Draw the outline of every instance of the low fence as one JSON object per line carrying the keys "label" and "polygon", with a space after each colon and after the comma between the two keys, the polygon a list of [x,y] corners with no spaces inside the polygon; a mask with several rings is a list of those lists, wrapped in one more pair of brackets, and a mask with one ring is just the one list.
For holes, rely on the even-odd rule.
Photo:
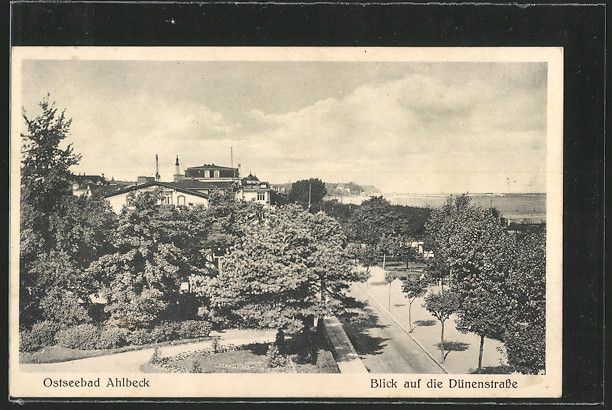
{"label": "low fence", "polygon": [[368,373],[368,371],[355,350],[346,333],[342,325],[336,316],[332,316],[324,318],[325,331],[326,337],[333,351],[334,357],[341,373]]}

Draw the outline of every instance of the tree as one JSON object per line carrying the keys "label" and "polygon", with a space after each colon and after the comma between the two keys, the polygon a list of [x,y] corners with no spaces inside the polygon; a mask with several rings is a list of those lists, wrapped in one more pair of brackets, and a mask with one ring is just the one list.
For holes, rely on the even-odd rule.
{"label": "tree", "polygon": [[440,293],[431,293],[426,296],[424,306],[441,324],[440,348],[441,352],[441,361],[445,360],[444,350],[445,348],[444,334],[445,326],[445,321],[449,319],[452,314],[456,312],[459,306],[459,300],[456,294],[450,292]]}
{"label": "tree", "polygon": [[22,218],[22,230],[31,229],[42,236],[40,246],[42,250],[50,250],[53,244],[48,225],[48,216],[56,211],[62,200],[67,196],[71,195],[71,178],[70,167],[79,163],[80,155],[74,154],[72,145],[68,144],[64,149],[59,146],[68,136],[72,120],[66,119],[64,110],[60,113],[48,95],[39,103],[42,113],[32,120],[24,113],[23,117],[27,126],[27,132],[21,135],[22,140],[21,191],[21,201],[28,209],[27,218]]}
{"label": "tree", "polygon": [[355,256],[361,264],[366,269],[366,273],[369,273],[370,266],[375,266],[378,262],[378,253],[377,249],[373,246],[369,245],[357,245]]}
{"label": "tree", "polygon": [[64,198],[71,195],[70,175],[70,167],[79,163],[80,156],[74,153],[71,143],[64,148],[60,147],[69,134],[71,120],[66,119],[64,111],[59,112],[48,95],[39,104],[42,112],[36,118],[30,118],[24,113],[23,117],[27,127],[27,132],[21,134],[22,142],[20,236],[20,322],[28,327],[37,316],[37,307],[36,300],[44,290],[35,287],[36,278],[30,271],[31,264],[42,255],[56,248],[56,239],[50,226],[50,216],[57,212],[60,205]]}
{"label": "tree", "polygon": [[88,271],[100,285],[110,284],[110,300],[105,309],[110,315],[111,321],[121,327],[134,328],[151,326],[157,321],[174,315],[178,309],[179,285],[193,275],[206,275],[209,271],[206,267],[206,251],[203,246],[207,238],[209,227],[209,220],[202,217],[200,208],[171,207],[160,205],[160,191],[150,191],[135,195],[131,200],[131,207],[123,209],[120,216],[114,246],[116,251],[101,257],[90,266]]}
{"label": "tree", "polygon": [[318,212],[321,208],[321,203],[323,199],[327,194],[324,182],[317,178],[311,178],[307,180],[300,180],[293,183],[288,196],[288,202],[298,204],[311,212]]}
{"label": "tree", "polygon": [[409,304],[408,318],[409,324],[409,331],[411,332],[414,330],[412,325],[411,314],[411,308],[413,303],[417,298],[422,296],[426,293],[427,287],[427,281],[423,275],[408,274],[402,283],[402,289],[405,294]]}
{"label": "tree", "polygon": [[367,244],[373,246],[377,246],[385,233],[392,233],[392,226],[396,224],[393,221],[395,217],[392,206],[387,200],[381,197],[373,197],[363,202],[359,208],[353,213],[347,225],[348,229],[347,235],[351,241]]}
{"label": "tree", "polygon": [[507,316],[507,324],[504,336],[504,341],[508,357],[508,364],[516,371],[523,373],[535,374],[545,369],[545,359],[546,287],[545,283],[546,275],[546,237],[545,232],[538,232],[518,235],[516,239],[516,267],[511,271],[508,281],[508,288],[515,290],[512,294],[512,302],[508,309]]}
{"label": "tree", "polygon": [[340,305],[339,300],[356,275],[351,268],[345,250],[346,240],[338,223],[322,213],[313,215],[294,205],[280,208],[266,210],[263,218],[245,227],[245,234],[232,248],[224,259],[223,269],[210,279],[203,279],[197,288],[199,293],[209,296],[214,314],[230,318],[236,323],[263,328],[271,328],[293,332],[303,329],[308,332],[315,316],[321,318]]}
{"label": "tree", "polygon": [[485,337],[503,340],[505,323],[504,318],[507,314],[511,291],[508,287],[508,278],[514,262],[513,253],[514,245],[513,240],[501,224],[499,218],[488,209],[484,209],[471,205],[468,196],[460,196],[448,202],[440,211],[432,213],[432,219],[428,229],[433,238],[435,256],[441,269],[449,273],[453,290],[461,302],[460,307],[457,312],[458,316],[457,329],[463,332],[472,332],[480,335],[480,345],[478,363],[478,371],[482,370],[482,359]]}

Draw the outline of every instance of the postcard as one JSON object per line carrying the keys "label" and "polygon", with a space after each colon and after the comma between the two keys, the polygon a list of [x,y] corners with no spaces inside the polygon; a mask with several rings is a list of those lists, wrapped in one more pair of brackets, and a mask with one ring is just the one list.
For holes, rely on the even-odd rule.
{"label": "postcard", "polygon": [[554,398],[562,395],[563,48],[256,47],[13,47],[11,57],[10,216],[10,396],[14,398],[397,398]]}

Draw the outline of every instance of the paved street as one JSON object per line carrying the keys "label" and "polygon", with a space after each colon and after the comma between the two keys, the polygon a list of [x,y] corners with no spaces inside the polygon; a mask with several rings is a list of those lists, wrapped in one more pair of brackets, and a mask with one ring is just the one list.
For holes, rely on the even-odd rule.
{"label": "paved street", "polygon": [[397,323],[393,321],[383,309],[369,299],[363,286],[357,283],[352,289],[352,294],[356,299],[368,303],[366,310],[368,316],[362,320],[345,325],[345,329],[368,370],[373,373],[442,373],[442,370],[426,353]]}

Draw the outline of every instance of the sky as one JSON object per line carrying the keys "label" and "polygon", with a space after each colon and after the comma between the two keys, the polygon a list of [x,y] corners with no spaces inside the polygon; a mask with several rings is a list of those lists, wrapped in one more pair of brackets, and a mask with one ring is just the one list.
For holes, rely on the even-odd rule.
{"label": "sky", "polygon": [[546,63],[289,62],[26,60],[22,66],[22,102],[26,115],[33,117],[40,112],[36,104],[48,93],[73,121],[68,140],[83,157],[74,171],[132,181],[141,175],[155,175],[155,154],[159,154],[161,180],[172,180],[176,154],[180,159],[182,169],[207,163],[230,166],[230,147],[234,147],[234,165],[241,164],[241,175],[252,173],[271,183],[284,183],[315,176],[329,182],[353,182],[375,186],[385,193],[545,192],[546,148]]}

